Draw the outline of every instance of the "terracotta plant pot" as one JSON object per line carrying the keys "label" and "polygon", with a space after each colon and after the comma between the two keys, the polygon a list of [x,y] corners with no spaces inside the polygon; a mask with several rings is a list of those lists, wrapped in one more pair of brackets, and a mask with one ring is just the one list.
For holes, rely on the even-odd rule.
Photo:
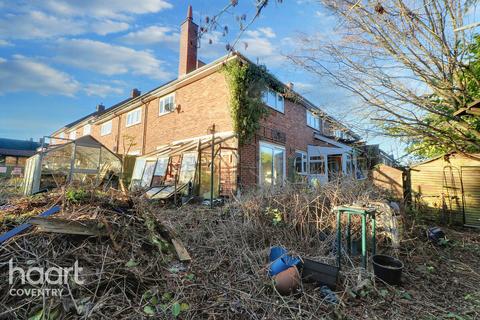
{"label": "terracotta plant pot", "polygon": [[276,290],[282,295],[286,295],[290,294],[294,292],[299,288],[301,279],[297,267],[293,266],[279,273],[273,277],[275,285]]}

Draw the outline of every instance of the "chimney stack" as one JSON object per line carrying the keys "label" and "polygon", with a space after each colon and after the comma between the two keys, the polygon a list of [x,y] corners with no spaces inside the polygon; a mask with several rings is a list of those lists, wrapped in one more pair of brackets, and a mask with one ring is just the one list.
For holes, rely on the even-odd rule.
{"label": "chimney stack", "polygon": [[137,88],[133,88],[131,92],[131,98],[135,98],[139,96],[140,96],[141,92],[141,90],[140,92]]}
{"label": "chimney stack", "polygon": [[197,65],[197,52],[198,30],[198,25],[193,22],[192,7],[193,6],[189,5],[186,20],[182,23],[181,28],[180,42],[179,65],[179,77],[183,76],[187,74],[196,69]]}
{"label": "chimney stack", "polygon": [[98,106],[97,104],[96,110],[97,112],[101,112],[105,111],[105,106],[103,104],[99,104]]}

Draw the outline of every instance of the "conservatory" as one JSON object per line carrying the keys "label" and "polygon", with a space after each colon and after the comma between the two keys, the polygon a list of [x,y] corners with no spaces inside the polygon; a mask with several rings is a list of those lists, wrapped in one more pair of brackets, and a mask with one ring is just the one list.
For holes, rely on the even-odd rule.
{"label": "conservatory", "polygon": [[72,140],[60,145],[53,145],[43,149],[39,152],[28,159],[25,170],[23,190],[25,195],[31,195],[43,191],[55,188],[73,182],[95,186],[114,186],[118,183],[122,168],[120,159],[99,142],[91,136],[87,135],[75,140]]}

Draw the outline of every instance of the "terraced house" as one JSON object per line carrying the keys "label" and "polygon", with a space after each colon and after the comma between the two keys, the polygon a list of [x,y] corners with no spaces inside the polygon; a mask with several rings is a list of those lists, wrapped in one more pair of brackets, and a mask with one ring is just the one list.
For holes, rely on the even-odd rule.
{"label": "terraced house", "polygon": [[[265,186],[282,184],[287,179],[302,179],[316,180],[322,183],[339,174],[355,174],[360,176],[360,137],[324,112],[314,104],[295,92],[292,84],[283,84],[270,74],[268,83],[274,82],[275,86],[267,85],[262,89],[263,108],[269,113],[252,124],[256,131],[249,139],[242,139],[238,124],[252,121],[248,114],[239,119],[233,109],[239,94],[232,91],[232,84],[224,65],[235,64],[260,68],[238,53],[232,53],[207,64],[197,59],[198,26],[192,20],[192,10],[189,6],[187,17],[181,26],[178,78],[143,94],[133,88],[130,97],[108,108],[101,105],[92,113],[55,131],[51,137],[67,139],[75,139],[85,135],[90,135],[116,154],[128,154],[138,156],[133,176],[143,186],[148,187],[172,182],[181,183],[196,180],[199,194],[208,196],[212,190],[216,196],[234,192],[240,187],[257,185]],[[213,155],[214,162],[213,179],[211,161]],[[62,139],[54,139],[57,144]]]}

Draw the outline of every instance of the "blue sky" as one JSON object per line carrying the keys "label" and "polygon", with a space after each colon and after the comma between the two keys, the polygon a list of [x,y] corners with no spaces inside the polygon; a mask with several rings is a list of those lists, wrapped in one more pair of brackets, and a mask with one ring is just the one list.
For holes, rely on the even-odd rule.
{"label": "blue sky", "polygon": [[[133,87],[145,92],[176,77],[178,60],[178,40],[180,24],[185,18],[188,4],[193,5],[194,21],[201,24],[205,17],[219,12],[227,1],[118,0],[114,1],[88,0],[32,0],[0,1],[0,131],[0,137],[27,139],[31,137],[37,139],[82,116],[94,111],[96,105],[102,103],[108,107],[126,98]],[[332,35],[336,22],[315,1],[301,0],[291,0],[278,4],[272,1],[259,18],[242,36],[237,48],[251,59],[263,63],[284,82],[294,82],[295,89],[339,119],[355,122],[348,114],[356,99],[335,87],[325,79],[315,78],[289,63],[283,56],[295,50],[295,41],[300,33],[322,33],[327,37]],[[204,36],[199,53],[201,60],[209,62],[225,54],[225,45],[238,35],[234,16],[247,13],[247,21],[254,13],[253,0],[241,0],[236,8],[222,16],[221,24],[229,24],[229,33],[225,38],[219,30]],[[369,142],[380,143],[387,152],[401,153],[389,140],[367,136]],[[210,38],[214,44],[207,44]],[[366,132],[359,132],[364,138]]]}

